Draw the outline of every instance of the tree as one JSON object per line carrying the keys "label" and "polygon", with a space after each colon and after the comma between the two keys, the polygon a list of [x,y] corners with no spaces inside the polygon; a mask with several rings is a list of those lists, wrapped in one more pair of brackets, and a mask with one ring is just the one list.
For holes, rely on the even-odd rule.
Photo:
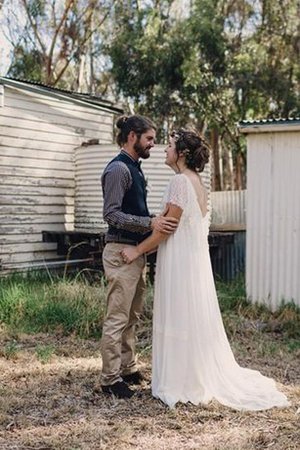
{"label": "tree", "polygon": [[[215,176],[214,189],[242,189],[245,185],[246,158],[245,144],[237,129],[237,123],[244,119],[298,116],[300,111],[300,27],[299,23],[300,5],[298,0],[193,0],[182,2],[178,0],[50,0],[5,0],[4,10],[11,6],[7,19],[15,52],[15,57],[9,73],[38,80],[52,85],[111,96],[122,101],[126,109],[151,116],[159,124],[158,139],[164,143],[171,128],[189,125],[205,133],[212,144]],[[24,10],[24,21],[14,14],[16,1]],[[18,24],[17,32],[12,32]]]}
{"label": "tree", "polygon": [[276,2],[269,0],[252,1],[242,0],[195,0],[183,16],[175,17],[172,9],[176,1],[158,1],[143,3],[129,2],[118,7],[119,24],[108,48],[112,63],[112,73],[120,94],[131,99],[135,111],[151,115],[160,126],[159,135],[162,140],[171,127],[188,124],[205,131],[211,141],[215,165],[215,189],[234,188],[241,189],[245,184],[245,145],[237,130],[236,123],[243,119],[261,118],[271,116],[296,114],[299,109],[299,29],[297,10],[300,3],[296,0]]}
{"label": "tree", "polygon": [[[102,26],[107,18],[114,0],[108,1],[102,3],[95,0],[53,0],[49,2],[42,0],[18,0],[19,8],[23,11],[25,19],[22,32],[19,28],[17,39],[9,38],[14,48],[14,59],[8,74],[15,76],[21,75],[27,78],[32,78],[50,85],[76,89],[80,91],[86,87],[92,90],[95,82],[93,61],[95,48],[93,42],[94,35],[98,34],[98,42]],[[12,30],[15,24],[19,21],[19,17],[15,15],[15,20],[8,19],[8,29]],[[6,0],[10,5],[10,13],[15,5],[16,1]],[[84,80],[84,73],[88,66],[89,80]]]}

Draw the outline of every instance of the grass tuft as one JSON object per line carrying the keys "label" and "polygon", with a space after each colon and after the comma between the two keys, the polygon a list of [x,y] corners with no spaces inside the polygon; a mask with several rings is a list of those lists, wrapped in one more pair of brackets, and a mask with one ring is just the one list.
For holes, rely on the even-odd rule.
{"label": "grass tuft", "polygon": [[4,347],[4,348],[1,353],[7,360],[12,360],[16,359],[18,351],[18,345],[16,341],[14,339],[13,341],[9,341]]}
{"label": "grass tuft", "polygon": [[35,350],[37,358],[42,364],[44,364],[48,363],[51,359],[55,352],[55,350],[54,346],[50,345],[38,345]]}
{"label": "grass tuft", "polygon": [[72,279],[60,278],[52,278],[41,276],[29,277],[13,276],[3,280],[0,291],[0,320],[8,329],[26,333],[51,332],[60,331],[64,334],[74,333],[82,337],[95,336],[100,336],[105,306],[105,290],[104,281],[97,284],[89,284],[84,277],[77,277]]}

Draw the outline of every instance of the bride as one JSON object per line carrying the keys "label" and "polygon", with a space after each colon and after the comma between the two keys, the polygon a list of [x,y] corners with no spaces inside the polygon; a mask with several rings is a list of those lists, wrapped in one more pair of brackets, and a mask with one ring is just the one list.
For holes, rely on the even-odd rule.
{"label": "bride", "polygon": [[180,130],[171,134],[166,152],[166,162],[176,173],[169,183],[163,198],[163,205],[166,209],[166,215],[179,219],[179,225],[175,233],[170,236],[154,231],[152,235],[135,247],[125,247],[121,253],[128,264],[141,255],[158,247],[155,285],[153,322],[152,391],[153,396],[160,399],[170,407],[174,407],[177,402],[191,402],[196,405],[205,404],[214,399],[225,405],[240,410],[262,410],[274,407],[284,407],[289,405],[286,395],[277,390],[274,380],[266,377],[257,371],[241,367],[236,362],[225,333],[216,293],[209,255],[208,236],[207,193],[200,175],[209,159],[209,147],[202,137],[192,131]]}

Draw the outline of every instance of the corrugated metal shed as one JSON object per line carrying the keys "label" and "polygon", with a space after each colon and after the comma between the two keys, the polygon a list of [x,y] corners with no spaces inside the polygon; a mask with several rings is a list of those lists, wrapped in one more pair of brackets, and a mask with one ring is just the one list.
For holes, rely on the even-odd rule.
{"label": "corrugated metal shed", "polygon": [[12,270],[29,268],[57,258],[55,244],[42,242],[42,230],[59,231],[72,230],[74,226],[74,149],[84,141],[97,137],[102,142],[109,143],[113,141],[113,130],[114,114],[121,114],[121,109],[97,98],[90,98],[83,94],[72,93],[25,81],[0,78],[0,257],[2,273]]}
{"label": "corrugated metal shed", "polygon": [[[217,248],[211,248],[211,258],[215,274],[224,280],[229,281],[234,279],[245,272],[246,234],[246,190],[241,191],[217,191],[211,192],[211,202],[212,210],[210,231],[219,234],[220,242],[221,245]],[[222,238],[226,241],[222,245]],[[229,237],[230,235],[232,239],[225,239]]]}
{"label": "corrugated metal shed", "polygon": [[246,252],[246,272],[247,294],[253,302],[263,302],[273,309],[278,308],[282,301],[288,302],[293,301],[300,307],[300,179],[299,175],[300,167],[300,119],[285,120],[240,123],[240,132],[247,134],[247,229]]}
{"label": "corrugated metal shed", "polygon": [[216,231],[223,231],[246,230],[246,190],[236,191],[215,191],[211,192],[212,215],[211,220],[211,225],[210,229]]}
{"label": "corrugated metal shed", "polygon": [[[120,151],[116,145],[93,145],[95,146],[81,147],[77,148],[75,152],[75,182],[76,186],[75,205],[75,230],[80,231],[104,231],[107,227],[103,220],[103,202],[100,178],[107,163]],[[170,179],[174,173],[169,167],[165,165],[165,155],[164,150],[166,146],[156,145],[151,151],[151,155],[149,159],[142,161],[142,169],[146,177],[148,190],[147,201],[150,212],[154,214],[159,214],[161,207],[161,201],[163,193]],[[203,173],[203,180],[210,191],[210,165],[208,164]]]}

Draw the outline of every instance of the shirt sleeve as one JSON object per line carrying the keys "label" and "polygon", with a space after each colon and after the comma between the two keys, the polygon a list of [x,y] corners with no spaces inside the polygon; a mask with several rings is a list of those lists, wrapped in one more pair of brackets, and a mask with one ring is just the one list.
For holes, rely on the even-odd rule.
{"label": "shirt sleeve", "polygon": [[170,203],[181,208],[183,211],[188,203],[188,191],[187,180],[185,176],[181,174],[176,174],[171,180],[168,188],[166,197],[165,202]]}
{"label": "shirt sleeve", "polygon": [[116,161],[111,163],[104,172],[101,179],[104,202],[103,207],[103,218],[108,224],[116,228],[134,232],[142,233],[143,234],[151,230],[151,219],[148,215],[147,217],[133,215],[122,212],[122,204],[124,196],[132,184],[132,179],[130,171],[124,162]]}

